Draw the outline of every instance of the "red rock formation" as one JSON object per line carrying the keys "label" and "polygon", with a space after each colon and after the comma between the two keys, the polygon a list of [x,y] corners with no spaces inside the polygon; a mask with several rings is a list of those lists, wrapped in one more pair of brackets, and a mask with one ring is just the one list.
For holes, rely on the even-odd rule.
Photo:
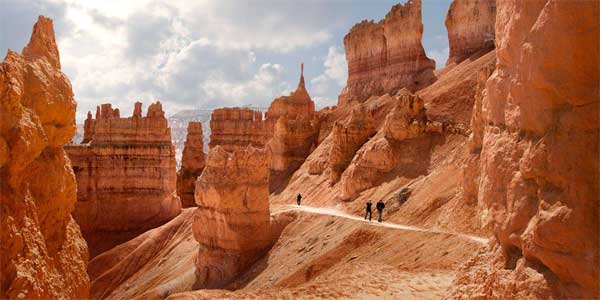
{"label": "red rock formation", "polygon": [[482,54],[494,48],[494,28],[496,20],[496,0],[454,0],[450,6],[446,18],[445,24],[448,32],[449,46],[449,57],[446,64],[459,63],[477,53]]}
{"label": "red rock formation", "polygon": [[435,62],[427,57],[421,42],[423,30],[423,25],[421,21],[421,0],[410,0],[405,5],[399,4],[395,5],[382,21],[376,23],[369,21],[363,21],[355,25],[345,37],[344,42],[348,67],[348,77],[347,84],[339,97],[339,104],[343,105],[352,100],[363,102],[373,95],[382,95],[386,93],[392,93],[403,88],[416,90],[428,85],[435,80],[433,73]]}
{"label": "red rock formation", "polygon": [[196,201],[198,205],[192,227],[195,238],[200,245],[196,262],[199,287],[210,288],[222,287],[244,271],[263,254],[267,251],[271,243],[269,200],[269,152],[265,149],[256,149],[250,146],[233,152],[226,151],[218,145],[210,150],[204,171],[198,179],[195,191]]}
{"label": "red rock formation", "polygon": [[76,201],[76,184],[72,169],[63,147],[75,133],[75,113],[76,105],[69,80],[60,70],[60,60],[54,36],[52,20],[40,16],[34,27],[30,41],[21,55],[9,50],[4,60],[0,65],[0,226],[0,285],[0,299],[87,299],[89,292],[89,281],[86,271],[88,255],[87,247],[78,227],[71,215]]}
{"label": "red rock formation", "polygon": [[314,148],[317,141],[319,130],[319,121],[314,109],[314,103],[311,99],[305,87],[302,63],[300,80],[297,89],[288,96],[283,96],[276,99],[272,102],[266,115],[266,121],[272,134],[272,137],[268,145],[272,155],[270,186],[270,191],[275,191],[284,184],[286,179],[299,167]]}
{"label": "red rock formation", "polygon": [[188,122],[187,137],[183,151],[181,168],[178,172],[177,181],[177,193],[181,200],[183,207],[195,207],[194,192],[196,179],[203,171],[205,164],[205,159],[202,126],[200,122]]}
{"label": "red rock formation", "polygon": [[217,109],[212,112],[210,124],[211,130],[211,136],[209,146],[211,149],[218,145],[228,151],[232,151],[240,149],[244,149],[247,145],[260,148],[264,147],[268,141],[271,135],[267,122],[264,121],[262,113],[251,109],[234,107],[236,108],[223,108]]}
{"label": "red rock formation", "polygon": [[394,108],[387,116],[381,130],[362,147],[357,152],[349,166],[342,175],[340,183],[342,193],[341,200],[352,200],[362,191],[377,185],[383,177],[393,170],[398,169],[397,176],[412,178],[425,174],[426,168],[422,166],[428,160],[424,158],[430,151],[431,143],[430,139],[416,139],[426,134],[427,122],[423,100],[416,96],[409,93],[405,93],[394,97],[396,101]]}
{"label": "red rock formation", "polygon": [[150,105],[146,118],[141,116],[141,104],[136,104],[133,117],[120,119],[118,109],[112,109],[111,104],[104,104],[98,108],[95,119],[86,119],[86,128],[91,128],[84,135],[90,139],[85,145],[71,145],[66,148],[74,167],[78,187],[76,208],[73,214],[79,225],[88,243],[92,257],[138,235],[147,230],[163,224],[178,215],[182,207],[176,193],[176,164],[169,129],[160,102]]}
{"label": "red rock formation", "polygon": [[329,156],[329,165],[331,169],[330,180],[332,185],[337,183],[341,175],[348,166],[358,149],[372,136],[376,133],[375,121],[370,110],[363,105],[354,108],[349,119],[345,124],[341,122],[335,122],[332,134],[332,145]]}
{"label": "red rock formation", "polygon": [[466,265],[455,281],[456,287],[451,294],[454,299],[505,299],[509,298],[536,299],[564,298],[591,299],[597,297],[599,291],[599,204],[598,200],[600,108],[599,95],[599,59],[600,5],[593,1],[499,1],[498,6],[496,34],[498,59],[497,68],[488,80],[481,109],[481,121],[473,122],[473,145],[481,145],[477,200],[484,209],[483,216],[494,232],[495,240],[487,251],[481,253]]}

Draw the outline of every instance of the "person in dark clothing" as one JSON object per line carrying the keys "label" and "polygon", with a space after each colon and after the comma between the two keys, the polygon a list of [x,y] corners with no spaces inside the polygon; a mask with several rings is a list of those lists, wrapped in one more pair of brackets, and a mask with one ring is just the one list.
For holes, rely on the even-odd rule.
{"label": "person in dark clothing", "polygon": [[366,213],[364,218],[367,219],[367,215],[370,222],[372,218],[372,204],[371,200],[367,200],[369,201],[366,204]]}
{"label": "person in dark clothing", "polygon": [[297,205],[299,206],[301,205],[302,195],[299,193],[297,196]]}
{"label": "person in dark clothing", "polygon": [[378,222],[382,222],[382,214],[383,210],[385,207],[385,205],[382,200],[379,200],[376,206],[378,213]]}

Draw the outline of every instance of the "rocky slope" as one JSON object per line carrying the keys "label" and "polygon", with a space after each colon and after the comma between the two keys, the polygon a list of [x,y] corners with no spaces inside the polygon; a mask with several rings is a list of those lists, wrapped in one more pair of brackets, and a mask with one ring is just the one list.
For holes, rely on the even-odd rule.
{"label": "rocky slope", "polygon": [[385,18],[377,23],[365,20],[355,25],[344,38],[344,43],[348,68],[348,77],[347,84],[340,95],[338,104],[343,105],[353,100],[363,102],[372,96],[392,93],[403,88],[407,88],[414,91],[426,86],[436,80],[433,71],[435,67],[435,62],[427,57],[421,42],[423,31],[423,25],[421,19],[421,0],[410,0],[406,3],[394,5]]}
{"label": "rocky slope", "polygon": [[445,20],[445,24],[448,32],[449,48],[449,56],[446,65],[455,63],[459,63],[473,55],[479,53],[484,53],[494,48],[494,40],[496,16],[496,0],[454,0],[451,4]]}
{"label": "rocky slope", "polygon": [[217,146],[210,150],[205,168],[196,183],[195,196],[198,207],[194,213],[192,228],[196,240],[200,244],[196,264],[198,285],[203,288],[223,287],[242,273],[267,251],[271,243],[271,235],[269,203],[269,169],[270,155],[266,149],[257,149],[250,146],[231,152]]}
{"label": "rocky slope", "polygon": [[0,67],[0,236],[1,274],[0,299],[83,299],[89,296],[89,281],[86,271],[88,257],[86,244],[71,214],[75,206],[77,189],[74,174],[62,145],[70,141],[75,132],[75,111],[76,107],[70,82],[61,71],[60,60],[51,19],[40,16],[34,27],[30,41],[20,54],[9,50]]}
{"label": "rocky slope", "polygon": [[182,165],[177,175],[177,193],[180,198],[183,207],[195,207],[194,193],[196,180],[203,170],[205,165],[205,159],[202,124],[199,122],[189,122],[187,129],[187,136],[182,157]]}
{"label": "rocky slope", "polygon": [[92,118],[90,112],[85,123],[84,144],[67,146],[66,150],[72,162],[77,180],[77,203],[73,215],[79,224],[89,246],[92,257],[159,225],[163,224],[177,215],[181,209],[181,204],[176,192],[176,169],[174,151],[166,118],[159,102],[150,105],[146,117],[142,116],[141,103],[137,102],[132,117],[121,119],[118,109],[113,109],[109,103],[97,108],[96,119]]}
{"label": "rocky slope", "polygon": [[598,3],[590,1],[551,1],[499,2],[496,27],[498,63],[476,104],[472,125],[473,135],[469,143],[471,151],[478,156],[476,166],[480,175],[472,178],[477,189],[477,201],[482,207],[485,224],[494,230],[495,241],[487,251],[482,252],[465,266],[455,282],[454,299],[470,299],[474,297],[489,299],[501,299],[515,297],[531,299],[570,298],[592,299],[598,295],[599,257],[598,181],[599,175],[598,153],[599,133],[599,55],[598,51],[600,26],[598,22],[600,11]]}

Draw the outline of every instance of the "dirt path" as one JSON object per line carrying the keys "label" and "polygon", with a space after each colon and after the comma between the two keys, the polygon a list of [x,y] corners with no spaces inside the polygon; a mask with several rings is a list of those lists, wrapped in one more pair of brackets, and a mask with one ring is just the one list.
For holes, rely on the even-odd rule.
{"label": "dirt path", "polygon": [[[440,230],[433,228],[423,228],[415,226],[405,225],[387,222],[380,223],[375,220],[370,222],[360,217],[342,212],[334,208],[326,208],[306,206],[287,205],[288,208],[272,213],[277,214],[292,211],[300,211],[317,214],[335,216],[353,220],[356,221],[367,223],[372,226],[378,226],[403,230],[423,232],[428,232],[452,235],[471,240],[484,244],[488,243],[488,239],[483,237]],[[376,219],[376,211],[373,214],[374,219]]]}

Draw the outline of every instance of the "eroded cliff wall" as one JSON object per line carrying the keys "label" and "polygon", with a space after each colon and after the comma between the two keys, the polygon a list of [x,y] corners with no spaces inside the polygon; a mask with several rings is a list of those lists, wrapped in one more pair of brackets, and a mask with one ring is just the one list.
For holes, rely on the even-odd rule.
{"label": "eroded cliff wall", "polygon": [[60,69],[60,60],[51,19],[40,16],[34,27],[30,41],[20,54],[9,50],[0,67],[0,235],[1,276],[0,299],[81,299],[89,297],[89,279],[86,272],[88,256],[86,243],[82,237],[79,227],[71,216],[76,200],[76,183],[71,165],[63,147],[75,133],[75,113],[76,107],[70,82]]}
{"label": "eroded cliff wall", "polygon": [[377,23],[365,20],[355,25],[344,38],[344,43],[348,68],[348,78],[346,86],[339,97],[338,105],[343,105],[353,100],[363,102],[372,96],[395,92],[403,88],[414,90],[421,89],[436,80],[433,74],[435,62],[427,57],[421,42],[423,31],[423,25],[421,19],[421,0],[411,0],[406,3],[394,5],[385,18]]}
{"label": "eroded cliff wall", "polygon": [[452,293],[453,299],[504,299],[516,297],[525,299],[578,298],[591,299],[597,297],[599,290],[599,218],[598,185],[599,173],[598,152],[600,123],[599,106],[599,3],[594,1],[502,1],[498,2],[496,30],[498,62],[486,85],[474,114],[470,151],[479,156],[478,167],[479,176],[474,176],[475,183],[467,183],[471,190],[476,186],[477,200],[482,207],[484,221],[494,232],[495,240],[488,250],[481,253],[465,265],[455,282],[456,287]]}
{"label": "eroded cliff wall", "polygon": [[477,53],[482,54],[494,48],[494,31],[496,19],[496,0],[454,0],[450,6],[446,18],[445,24],[448,32],[449,48],[449,56],[446,65],[454,63],[459,63]]}
{"label": "eroded cliff wall", "polygon": [[88,118],[86,122],[93,130],[93,134],[88,132],[85,136],[91,139],[84,144],[67,146],[66,149],[73,164],[77,181],[77,204],[73,215],[79,224],[89,246],[92,257],[159,225],[163,224],[178,215],[181,209],[181,204],[176,192],[176,170],[175,153],[170,136],[170,131],[160,102],[149,105],[147,116],[142,116],[141,103],[137,102],[132,117],[120,118],[118,109],[113,109],[110,104],[104,104],[98,108],[95,119]]}

